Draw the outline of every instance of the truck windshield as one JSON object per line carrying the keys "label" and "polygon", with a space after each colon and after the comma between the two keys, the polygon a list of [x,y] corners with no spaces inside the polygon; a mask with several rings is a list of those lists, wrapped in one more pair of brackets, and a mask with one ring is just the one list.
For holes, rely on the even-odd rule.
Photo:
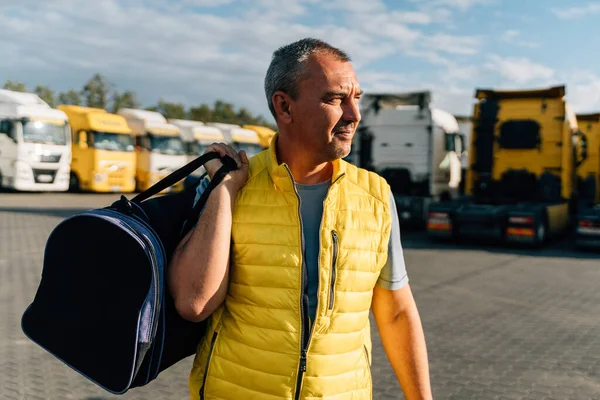
{"label": "truck windshield", "polygon": [[243,150],[245,151],[248,158],[253,156],[257,154],[263,150],[261,145],[257,143],[239,143],[239,142],[235,144],[238,150],[239,151]]}
{"label": "truck windshield", "polygon": [[134,151],[134,140],[132,136],[124,134],[120,134],[105,132],[94,131],[90,133],[89,143],[95,148],[101,150],[111,151],[132,152]]}
{"label": "truck windshield", "polygon": [[65,124],[59,125],[52,123],[40,121],[29,121],[24,123],[23,128],[23,141],[29,143],[64,145],[67,143],[67,125]]}
{"label": "truck windshield", "polygon": [[182,140],[178,137],[170,136],[162,136],[151,134],[149,133],[151,152],[169,155],[184,155],[186,154]]}
{"label": "truck windshield", "polygon": [[208,146],[202,144],[198,142],[188,142],[187,145],[187,154],[190,155],[195,155],[199,156],[202,155],[205,150]]}

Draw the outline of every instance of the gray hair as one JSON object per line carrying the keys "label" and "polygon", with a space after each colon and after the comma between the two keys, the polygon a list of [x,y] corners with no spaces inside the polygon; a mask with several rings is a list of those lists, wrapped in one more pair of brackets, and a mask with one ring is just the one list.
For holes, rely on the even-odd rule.
{"label": "gray hair", "polygon": [[273,54],[272,59],[267,71],[264,84],[268,105],[273,117],[277,119],[276,113],[272,101],[272,97],[275,92],[281,91],[289,95],[295,100],[298,95],[300,82],[305,76],[305,70],[306,64],[310,55],[317,52],[322,52],[333,56],[339,60],[345,62],[352,61],[348,54],[339,49],[334,47],[323,41],[312,38],[305,38],[282,47],[276,50]]}

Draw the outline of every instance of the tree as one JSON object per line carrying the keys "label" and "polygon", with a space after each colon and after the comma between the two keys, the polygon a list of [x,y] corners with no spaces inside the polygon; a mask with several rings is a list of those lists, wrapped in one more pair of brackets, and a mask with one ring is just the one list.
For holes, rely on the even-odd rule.
{"label": "tree", "polygon": [[87,81],[83,88],[82,93],[85,103],[88,107],[92,107],[106,109],[108,106],[108,100],[110,89],[110,85],[106,79],[100,73],[96,73],[91,79]]}
{"label": "tree", "polygon": [[58,100],[59,104],[70,105],[81,105],[81,94],[73,89],[69,89],[69,90],[65,92],[61,92],[58,96]]}
{"label": "tree", "polygon": [[236,123],[237,119],[237,115],[232,104],[225,102],[221,100],[217,100],[214,105],[213,118],[214,122],[229,123]]}
{"label": "tree", "polygon": [[243,107],[241,108],[240,108],[236,116],[237,124],[242,125],[251,124],[255,124],[257,119],[245,108]]}
{"label": "tree", "polygon": [[17,81],[7,80],[4,85],[3,88],[8,90],[20,92],[27,92],[27,88],[25,84],[22,82]]}
{"label": "tree", "polygon": [[37,85],[34,90],[35,95],[36,94],[49,105],[52,107],[55,107],[55,99],[54,92],[47,86],[41,85]]}
{"label": "tree", "polygon": [[156,106],[146,108],[146,110],[160,112],[166,119],[186,119],[186,113],[185,106],[180,103],[173,103],[160,99]]}
{"label": "tree", "polygon": [[188,117],[190,120],[206,122],[213,122],[213,112],[210,106],[205,104],[201,104],[200,106],[196,107],[191,107],[188,113]]}
{"label": "tree", "polygon": [[115,113],[121,108],[132,108],[136,109],[140,107],[136,94],[132,91],[129,90],[122,93],[116,92],[113,94],[112,107],[112,112]]}

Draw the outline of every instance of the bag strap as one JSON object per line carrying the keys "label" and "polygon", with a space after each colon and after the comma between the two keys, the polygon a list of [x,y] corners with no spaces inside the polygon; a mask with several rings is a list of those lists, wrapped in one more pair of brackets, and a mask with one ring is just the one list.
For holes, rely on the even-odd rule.
{"label": "bag strap", "polygon": [[[207,162],[220,157],[218,152],[209,152],[197,158],[186,165],[173,172],[143,192],[134,197],[131,201],[138,204],[157,194],[180,181],[202,166]],[[218,176],[216,185],[222,180],[226,173],[237,169],[237,163],[230,156],[225,156],[220,160],[223,164],[219,171],[224,170],[227,171]],[[217,174],[216,173],[213,179],[217,178]]]}
{"label": "bag strap", "polygon": [[[231,165],[224,164],[221,168],[217,171],[207,187],[203,192],[201,196],[194,207],[190,210],[182,228],[181,237],[183,237],[194,227],[198,220],[201,212],[204,206],[207,201],[210,194],[215,187],[220,183],[227,173],[231,172]],[[234,160],[234,165],[238,166],[237,165]]]}

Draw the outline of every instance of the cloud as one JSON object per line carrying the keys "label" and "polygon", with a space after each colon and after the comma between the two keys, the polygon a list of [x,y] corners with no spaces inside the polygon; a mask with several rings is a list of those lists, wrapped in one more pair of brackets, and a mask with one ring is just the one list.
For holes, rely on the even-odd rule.
{"label": "cloud", "polygon": [[488,57],[488,61],[485,65],[486,68],[492,71],[498,72],[501,76],[516,84],[526,84],[533,81],[546,80],[554,77],[555,73],[551,68],[534,62],[526,58],[520,57],[508,57],[504,58],[497,55],[492,55]]}
{"label": "cloud", "polygon": [[568,79],[570,83],[567,86],[567,100],[572,106],[574,111],[579,113],[590,112],[600,112],[600,76],[596,75],[596,73],[588,71],[575,71],[569,75]]}
{"label": "cloud", "polygon": [[478,5],[486,5],[493,4],[495,0],[411,0],[411,2],[418,4],[424,7],[432,8],[441,7],[446,7],[466,11],[471,8]]}
{"label": "cloud", "polygon": [[470,36],[457,36],[446,34],[435,34],[435,35],[428,37],[424,40],[424,44],[425,48],[453,54],[457,54],[468,55],[477,54],[482,41],[482,37]]}
{"label": "cloud", "polygon": [[600,13],[600,3],[588,3],[587,5],[564,8],[552,8],[551,11],[554,14],[560,19],[576,19]]}
{"label": "cloud", "polygon": [[365,13],[382,12],[387,9],[386,5],[380,0],[370,0],[366,1],[362,0],[328,0],[322,2],[319,4],[322,9],[331,10],[335,10],[351,12],[358,13]]}
{"label": "cloud", "polygon": [[521,47],[532,48],[536,48],[540,47],[539,43],[521,40],[520,37],[521,33],[517,30],[506,30],[500,38],[501,41]]}

